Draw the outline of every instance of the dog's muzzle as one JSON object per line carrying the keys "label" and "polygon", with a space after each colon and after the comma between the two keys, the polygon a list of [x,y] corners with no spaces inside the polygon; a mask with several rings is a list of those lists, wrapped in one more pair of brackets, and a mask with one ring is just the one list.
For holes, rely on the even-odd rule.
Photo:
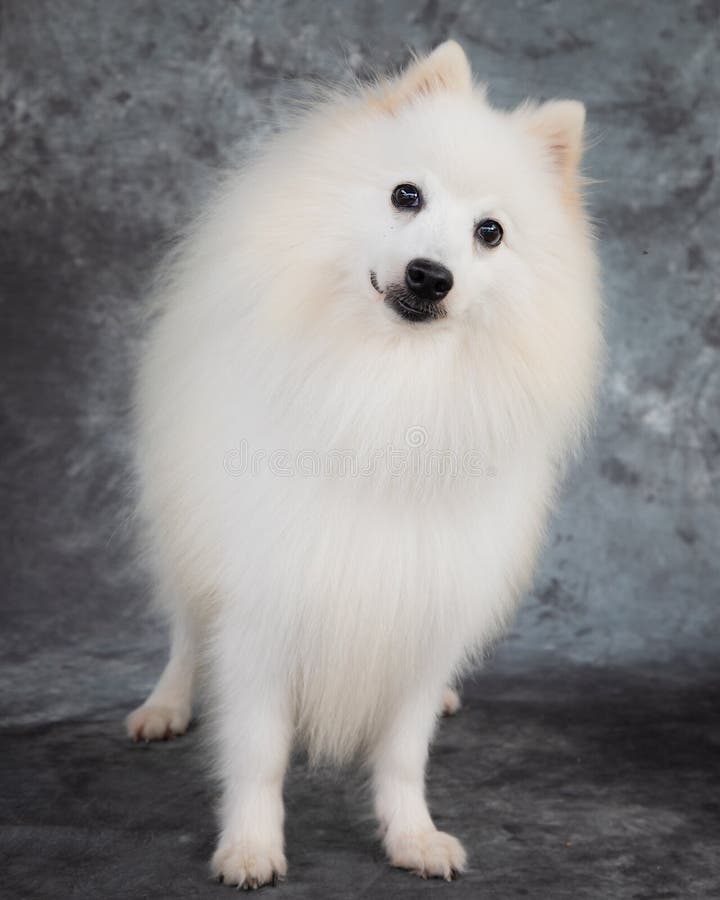
{"label": "dog's muzzle", "polygon": [[418,322],[442,318],[448,314],[442,301],[453,287],[453,276],[449,269],[441,264],[424,258],[415,258],[406,267],[404,283],[389,284],[384,291],[380,288],[375,271],[370,271],[370,280],[374,289],[384,297],[386,303],[403,319],[413,322]]}

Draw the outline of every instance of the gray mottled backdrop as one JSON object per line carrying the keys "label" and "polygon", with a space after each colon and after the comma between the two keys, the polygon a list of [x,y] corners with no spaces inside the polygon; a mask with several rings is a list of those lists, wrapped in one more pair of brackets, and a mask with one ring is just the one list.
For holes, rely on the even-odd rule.
{"label": "gray mottled backdrop", "polygon": [[[300,81],[399,65],[413,46],[426,49],[449,35],[461,40],[496,104],[509,107],[527,97],[573,96],[586,101],[592,142],[586,165],[605,272],[609,356],[595,441],[569,482],[532,595],[508,639],[466,692],[466,710],[441,728],[430,771],[430,794],[440,822],[466,839],[474,867],[451,891],[466,897],[708,897],[720,893],[720,868],[712,845],[718,817],[718,648],[720,419],[719,196],[720,8],[716,0],[676,3],[504,2],[336,2],[4,0],[0,4],[0,296],[2,304],[2,584],[0,681],[3,722],[1,840],[14,897],[223,896],[205,881],[204,861],[212,845],[212,793],[196,757],[200,733],[170,746],[130,749],[119,730],[122,716],[146,691],[163,664],[165,636],[146,611],[146,582],[133,563],[128,515],[128,396],[138,308],[164,243],[198,201],[239,142],[271,126]],[[410,897],[438,888],[387,870],[352,789],[297,765],[288,785],[290,880],[281,890],[287,896]]]}

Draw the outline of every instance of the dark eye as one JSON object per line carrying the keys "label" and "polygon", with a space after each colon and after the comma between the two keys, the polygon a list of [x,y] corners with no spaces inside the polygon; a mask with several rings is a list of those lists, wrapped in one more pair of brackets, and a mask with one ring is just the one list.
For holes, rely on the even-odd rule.
{"label": "dark eye", "polygon": [[395,207],[399,209],[418,209],[422,206],[423,200],[420,189],[415,185],[408,183],[403,183],[394,188],[391,195],[392,202]]}
{"label": "dark eye", "polygon": [[496,247],[501,243],[503,236],[503,229],[499,222],[491,219],[485,219],[477,225],[475,233],[478,240],[484,245],[488,247]]}

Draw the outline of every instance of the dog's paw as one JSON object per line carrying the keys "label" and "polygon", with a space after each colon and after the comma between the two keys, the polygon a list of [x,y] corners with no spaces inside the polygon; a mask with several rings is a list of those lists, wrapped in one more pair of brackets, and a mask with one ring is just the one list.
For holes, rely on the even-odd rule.
{"label": "dog's paw", "polygon": [[182,734],[187,730],[191,717],[191,711],[186,707],[179,707],[143,704],[131,713],[125,721],[128,736],[136,741],[142,741],[165,740],[174,736]]}
{"label": "dog's paw", "polygon": [[437,877],[449,881],[454,879],[456,875],[464,870],[466,862],[466,854],[460,842],[452,835],[436,830],[413,833],[405,833],[393,838],[387,837],[386,844],[389,860],[393,866],[411,870],[416,874],[424,878]]}
{"label": "dog's paw", "polygon": [[228,885],[237,885],[240,889],[253,890],[268,884],[273,885],[285,877],[287,870],[287,863],[281,846],[270,844],[257,844],[249,842],[238,842],[220,846],[213,855],[211,862],[211,869],[214,875]]}
{"label": "dog's paw", "polygon": [[446,687],[443,693],[441,709],[441,714],[444,716],[451,716],[458,712],[461,706],[461,701],[458,692],[454,689],[450,687]]}

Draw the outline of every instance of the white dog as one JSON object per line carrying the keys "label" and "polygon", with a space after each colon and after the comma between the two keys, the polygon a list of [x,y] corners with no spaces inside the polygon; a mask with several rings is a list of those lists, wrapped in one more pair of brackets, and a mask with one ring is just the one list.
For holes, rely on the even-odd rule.
{"label": "white dog", "polygon": [[563,463],[582,437],[590,412],[602,342],[596,259],[582,201],[579,172],[585,109],[579,102],[559,101],[502,112],[489,107],[460,46],[449,41],[393,79],[327,97],[273,138],[241,171],[232,173],[173,255],[163,274],[139,377],[137,443],[141,514],[159,602],[172,622],[172,657],[151,696],[127,720],[131,736],[149,741],[186,730],[200,658],[206,664],[223,797],[220,841],[211,866],[226,882],[253,888],[285,876],[282,783],[293,741],[303,741],[312,759],[361,760],[370,768],[375,808],[390,863],[429,876],[450,878],[466,864],[462,844],[434,827],[424,796],[425,762],[445,687],[498,634],[528,582]]}

